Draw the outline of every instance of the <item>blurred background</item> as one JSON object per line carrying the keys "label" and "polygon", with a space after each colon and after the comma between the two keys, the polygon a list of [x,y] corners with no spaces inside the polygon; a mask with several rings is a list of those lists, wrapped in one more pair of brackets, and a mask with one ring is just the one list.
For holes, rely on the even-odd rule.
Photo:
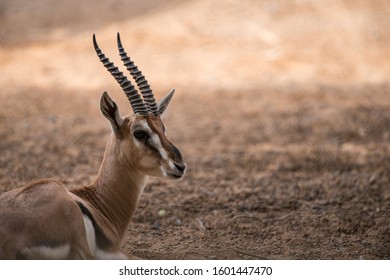
{"label": "blurred background", "polygon": [[130,113],[130,107],[120,88],[99,62],[92,45],[92,34],[96,34],[101,49],[117,66],[122,67],[116,47],[116,33],[120,32],[126,50],[148,79],[158,99],[172,88],[176,88],[176,94],[166,117],[170,138],[181,149],[188,163],[187,177],[178,183],[153,178],[146,189],[123,247],[140,258],[182,258],[186,259],[263,258],[277,259],[390,258],[389,220],[390,214],[390,2],[386,0],[244,0],[240,1],[172,0],[82,0],[0,0],[0,191],[11,189],[38,178],[55,177],[70,187],[89,183],[97,173],[109,131],[108,123],[100,114],[98,104],[101,92],[107,90],[120,106],[122,113]]}
{"label": "blurred background", "polygon": [[245,89],[267,84],[292,83],[307,83],[311,84],[326,83],[376,83],[387,82],[389,77],[390,5],[387,0],[346,0],[246,1],[179,1],[171,0],[127,1],[123,0],[107,1],[59,1],[41,0],[25,1],[21,0],[9,1],[2,0],[0,5],[1,81],[2,85],[10,80],[30,86],[55,86],[96,89],[105,86],[110,78],[96,71],[97,64],[95,55],[91,49],[91,37],[95,32],[103,49],[116,60],[115,39],[116,32],[120,32],[129,52],[139,60],[156,86],[167,86],[173,83],[182,86]]}

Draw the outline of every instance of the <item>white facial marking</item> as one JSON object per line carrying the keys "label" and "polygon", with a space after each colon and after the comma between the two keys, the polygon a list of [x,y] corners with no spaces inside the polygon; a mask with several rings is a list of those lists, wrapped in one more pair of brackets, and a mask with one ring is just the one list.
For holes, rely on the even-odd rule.
{"label": "white facial marking", "polygon": [[70,245],[68,244],[64,244],[64,245],[53,247],[43,245],[26,248],[21,251],[21,254],[29,259],[52,259],[57,260],[64,259],[68,258],[70,250]]}
{"label": "white facial marking", "polygon": [[153,145],[159,152],[161,156],[164,160],[168,160],[168,155],[164,148],[162,146],[159,136],[157,134],[153,133],[151,136],[151,138]]}
{"label": "white facial marking", "polygon": [[169,160],[168,165],[169,163],[169,167],[172,169],[175,169],[176,168],[172,160]]}
{"label": "white facial marking", "polygon": [[[158,134],[154,133],[150,128],[145,120],[141,120],[140,123],[143,129],[148,132],[151,138],[151,142],[154,147],[158,150],[162,158],[163,159],[169,161],[168,154],[164,148],[163,148],[159,137]],[[173,166],[173,163],[170,162],[169,164]],[[140,144],[137,140],[136,143],[136,144]]]}
{"label": "white facial marking", "polygon": [[166,178],[167,174],[163,167],[161,165],[160,168],[161,172]]}
{"label": "white facial marking", "polygon": [[[141,120],[138,127],[143,129],[144,130],[150,135],[150,140],[149,138],[150,143],[159,153],[161,157],[166,163],[168,166],[166,171],[163,166],[160,166],[161,173],[166,177],[168,176],[167,170],[176,170],[176,167],[174,163],[169,157],[168,153],[164,148],[162,145],[159,135],[151,130],[146,120]],[[135,141],[135,143],[139,148],[143,144],[138,141]]]}

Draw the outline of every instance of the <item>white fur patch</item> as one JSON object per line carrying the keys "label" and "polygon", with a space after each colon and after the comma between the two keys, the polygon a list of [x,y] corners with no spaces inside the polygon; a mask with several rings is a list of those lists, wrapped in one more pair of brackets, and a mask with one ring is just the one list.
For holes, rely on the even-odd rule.
{"label": "white fur patch", "polygon": [[153,133],[151,136],[151,139],[154,146],[159,152],[161,156],[164,160],[168,160],[168,155],[164,148],[162,146],[159,136],[157,134]]}
{"label": "white fur patch", "polygon": [[[162,159],[168,163],[169,167],[171,170],[175,170],[176,168],[173,161],[169,158],[168,152],[163,148],[161,141],[158,135],[151,130],[148,124],[145,120],[141,120],[139,125],[143,127],[141,128],[148,132],[151,138],[150,140],[155,149],[158,150],[159,153]],[[167,170],[166,172],[162,166],[160,168],[165,177],[166,175],[167,177]],[[135,140],[135,144],[139,147],[140,147],[141,143]]]}
{"label": "white fur patch", "polygon": [[[140,123],[144,130],[148,131],[149,135],[150,135],[153,146],[158,150],[163,160],[169,160],[167,151],[164,149],[161,143],[161,141],[158,135],[151,130],[146,121],[142,120]],[[174,166],[172,162],[169,162],[170,166]]]}
{"label": "white fur patch", "polygon": [[21,252],[22,255],[29,259],[52,259],[56,260],[67,259],[69,255],[70,249],[70,245],[68,244],[64,244],[64,245],[53,247],[41,245],[23,249]]}
{"label": "white fur patch", "polygon": [[102,250],[101,250],[97,247],[96,242],[95,230],[92,222],[87,216],[83,215],[84,223],[89,247],[92,253],[96,259],[104,260],[108,260],[113,259],[111,260],[120,259],[127,259],[127,256],[121,252],[120,251],[116,252],[106,252]]}
{"label": "white fur patch", "polygon": [[87,240],[89,247],[93,255],[96,249],[96,244],[95,229],[94,229],[92,221],[85,215],[83,215],[84,224],[86,232]]}
{"label": "white fur patch", "polygon": [[[143,120],[142,120],[138,123],[140,123],[140,125],[142,128],[143,129],[149,133],[149,135],[153,133],[149,127],[147,123],[147,121]],[[139,148],[143,147],[142,146],[142,144],[138,141],[134,141],[136,146]]]}
{"label": "white fur patch", "polygon": [[95,253],[95,255],[96,259],[105,260],[121,260],[128,259],[126,255],[124,253],[120,252],[119,251],[114,253],[110,252],[106,252],[99,249],[97,249]]}

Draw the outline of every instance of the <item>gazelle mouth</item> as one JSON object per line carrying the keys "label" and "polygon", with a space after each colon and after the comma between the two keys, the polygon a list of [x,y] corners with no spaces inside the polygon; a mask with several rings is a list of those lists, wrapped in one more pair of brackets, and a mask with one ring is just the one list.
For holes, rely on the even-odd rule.
{"label": "gazelle mouth", "polygon": [[178,179],[182,178],[183,174],[177,175],[179,174],[167,173],[166,174],[167,176],[174,179]]}

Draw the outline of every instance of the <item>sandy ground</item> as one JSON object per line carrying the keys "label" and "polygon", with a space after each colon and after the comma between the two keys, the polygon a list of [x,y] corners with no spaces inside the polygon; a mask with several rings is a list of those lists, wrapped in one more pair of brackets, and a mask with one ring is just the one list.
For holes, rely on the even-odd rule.
{"label": "sandy ground", "polygon": [[97,108],[100,94],[107,89],[124,112],[132,110],[119,87],[100,64],[92,47],[92,34],[95,33],[105,53],[120,66],[116,48],[116,32],[121,32],[123,44],[148,78],[158,99],[171,88],[178,90],[165,119],[170,139],[181,149],[188,165],[186,177],[178,182],[152,178],[146,188],[122,246],[131,253],[145,259],[390,259],[390,4],[385,0],[363,1],[256,1],[252,0],[196,1],[92,1],[31,1],[15,0],[0,3],[0,192],[21,186],[34,179],[54,177],[71,188],[91,181],[97,173],[110,127]]}

